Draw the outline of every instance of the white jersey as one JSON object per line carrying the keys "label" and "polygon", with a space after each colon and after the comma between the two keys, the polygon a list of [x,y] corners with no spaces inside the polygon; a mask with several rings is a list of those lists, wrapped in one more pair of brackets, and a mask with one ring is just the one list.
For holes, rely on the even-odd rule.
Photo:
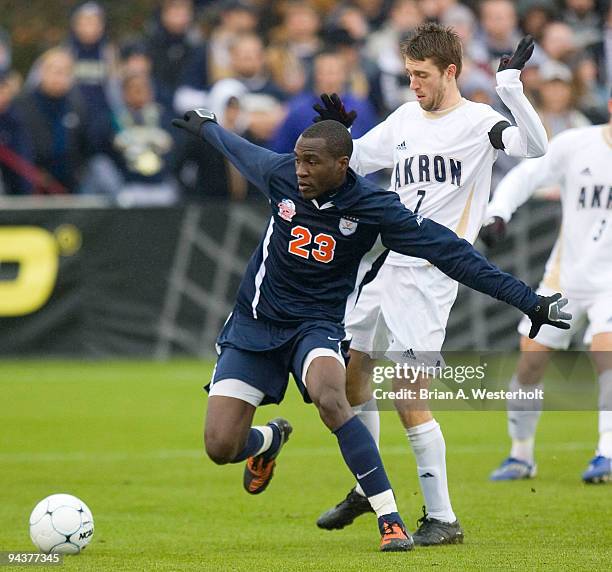
{"label": "white jersey", "polygon": [[[401,106],[384,121],[355,141],[350,166],[363,175],[385,168],[392,169],[390,190],[397,192],[406,207],[449,228],[470,242],[474,242],[484,219],[489,198],[492,169],[497,153],[489,138],[489,132],[494,125],[507,119],[488,105],[462,99],[455,107],[439,112],[425,112],[416,101]],[[503,131],[503,141],[509,154],[524,156],[542,155],[546,148],[546,134],[537,116],[523,95],[518,70],[508,70],[498,74],[498,91],[513,112],[520,127],[509,127]],[[390,252],[386,264],[401,266],[427,265],[427,261]]]}
{"label": "white jersey", "polygon": [[569,297],[588,297],[602,293],[612,293],[612,131],[609,124],[567,130],[551,140],[548,153],[542,158],[523,162],[508,173],[497,187],[493,200],[487,210],[487,216],[500,216],[507,222],[515,210],[522,204],[540,187],[546,184],[559,184],[561,188],[562,220],[560,235],[548,260],[542,285],[557,291],[561,291]]}

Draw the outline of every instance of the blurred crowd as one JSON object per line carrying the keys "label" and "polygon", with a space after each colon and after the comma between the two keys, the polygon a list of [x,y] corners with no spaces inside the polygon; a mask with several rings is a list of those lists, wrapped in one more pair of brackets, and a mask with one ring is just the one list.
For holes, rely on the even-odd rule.
{"label": "blurred crowd", "polygon": [[[459,82],[463,97],[489,104],[508,116],[495,91],[495,73],[501,55],[511,53],[525,32],[537,38],[537,48],[522,75],[526,94],[537,109],[550,136],[569,128],[606,121],[612,74],[612,10],[608,3],[595,0],[490,0],[472,1],[440,0],[222,0],[161,0],[145,28],[123,38],[114,37],[106,12],[111,3],[89,1],[75,6],[66,25],[66,41],[43,52],[25,75],[11,69],[11,30],[0,30],[0,194],[104,194],[121,205],[170,205],[182,200],[201,200],[211,197],[241,200],[254,193],[242,177],[204,142],[185,136],[170,125],[171,118],[197,106],[212,109],[223,126],[277,152],[291,152],[297,136],[314,118],[312,107],[321,92],[338,92],[349,108],[359,112],[352,131],[357,138],[403,103],[414,99],[399,51],[399,43],[424,21],[436,21],[455,28],[464,43],[464,63]],[[502,154],[495,169],[498,178],[514,164]]]}

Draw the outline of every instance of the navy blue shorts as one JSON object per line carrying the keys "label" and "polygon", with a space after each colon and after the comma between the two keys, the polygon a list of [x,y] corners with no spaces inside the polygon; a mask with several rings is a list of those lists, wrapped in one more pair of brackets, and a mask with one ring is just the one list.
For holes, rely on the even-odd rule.
{"label": "navy blue shorts", "polygon": [[345,334],[343,327],[332,322],[316,321],[303,322],[297,327],[284,328],[234,312],[226,324],[218,339],[218,348],[220,352],[211,382],[213,384],[224,379],[237,379],[259,390],[265,395],[261,404],[280,403],[284,397],[291,372],[305,402],[311,402],[302,377],[306,359],[312,350],[319,349],[331,350],[341,358],[340,345]]}

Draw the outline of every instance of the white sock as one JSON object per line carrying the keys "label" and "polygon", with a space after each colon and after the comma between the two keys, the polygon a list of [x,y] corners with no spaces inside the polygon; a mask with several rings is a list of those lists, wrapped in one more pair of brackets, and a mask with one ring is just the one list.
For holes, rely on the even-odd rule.
{"label": "white sock", "polygon": [[[532,464],[534,463],[534,449],[536,428],[542,412],[542,400],[538,399],[507,399],[508,419],[508,432],[512,440],[511,456]],[[519,383],[516,374],[511,379],[509,386],[510,391],[516,391],[520,389],[531,391],[535,389],[543,389],[542,384],[530,385],[522,385]]]}
{"label": "white sock", "polygon": [[448,489],[445,456],[446,451],[444,438],[438,423],[434,419],[414,427],[407,429],[407,434],[416,459],[418,476],[426,506],[427,513],[432,518],[445,522],[453,522],[457,520],[451,505]]}
{"label": "white sock", "polygon": [[605,370],[599,377],[599,384],[600,388],[599,399],[599,438],[597,454],[605,457],[612,458],[612,370]]}
{"label": "white sock", "polygon": [[[371,398],[370,400],[360,405],[353,406],[352,409],[355,414],[364,424],[372,436],[376,444],[377,448],[379,448],[380,433],[380,418],[377,406],[377,402],[375,398]],[[358,482],[355,488],[356,492],[362,496],[366,496]]]}
{"label": "white sock", "polygon": [[524,439],[513,438],[510,453],[510,457],[524,461],[532,465],[534,464],[534,453],[535,437]]}
{"label": "white sock", "polygon": [[272,427],[265,425],[267,426],[253,426],[252,428],[262,433],[263,437],[263,443],[261,447],[253,456],[256,456],[268,450],[272,444],[273,436],[273,431]]}
{"label": "white sock", "polygon": [[388,489],[388,490],[368,498],[371,506],[375,512],[377,517],[380,517],[394,512],[398,512],[392,489]]}

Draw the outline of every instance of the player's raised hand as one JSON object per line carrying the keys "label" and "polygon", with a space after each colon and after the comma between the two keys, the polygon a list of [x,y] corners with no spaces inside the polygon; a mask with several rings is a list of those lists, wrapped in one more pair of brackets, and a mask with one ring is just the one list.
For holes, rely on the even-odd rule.
{"label": "player's raised hand", "polygon": [[494,216],[484,225],[480,231],[479,236],[485,245],[490,248],[498,244],[503,241],[506,235],[506,223],[500,216]]}
{"label": "player's raised hand", "polygon": [[349,112],[346,111],[344,104],[336,93],[329,95],[324,93],[320,96],[323,106],[321,104],[317,103],[311,107],[319,114],[313,118],[313,122],[318,122],[324,120],[334,120],[342,123],[345,127],[350,128],[357,116],[357,112],[353,110]]}
{"label": "player's raised hand", "polygon": [[563,311],[562,308],[568,304],[568,300],[562,297],[560,292],[548,297],[538,296],[538,304],[528,315],[532,323],[528,338],[534,339],[539,331],[542,325],[550,325],[562,329],[570,329],[570,324],[566,320],[571,320],[572,316],[571,314]]}
{"label": "player's raised hand", "polygon": [[532,36],[528,35],[522,38],[513,54],[502,56],[497,72],[509,69],[513,69],[522,70],[534,51],[534,40]]}
{"label": "player's raised hand", "polygon": [[176,118],[172,120],[172,125],[178,128],[183,129],[197,136],[201,135],[200,134],[202,124],[208,121],[212,121],[216,123],[217,121],[216,115],[210,110],[202,108],[191,110],[185,113],[182,119]]}

